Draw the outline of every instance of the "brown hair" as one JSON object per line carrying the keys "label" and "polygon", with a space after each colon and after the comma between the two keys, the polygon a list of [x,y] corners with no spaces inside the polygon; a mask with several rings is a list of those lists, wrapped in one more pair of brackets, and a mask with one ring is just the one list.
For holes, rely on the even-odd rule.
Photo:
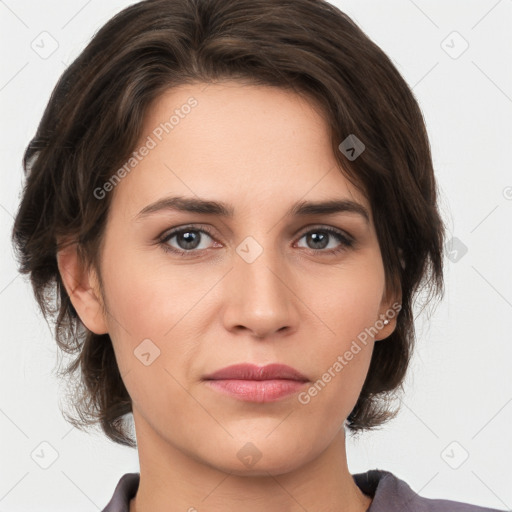
{"label": "brown hair", "polygon": [[[351,433],[374,428],[395,416],[388,403],[402,387],[414,345],[413,300],[420,288],[428,290],[427,305],[436,293],[443,296],[442,252],[445,229],[437,208],[436,187],[429,143],[422,115],[413,93],[387,56],[349,17],[324,0],[146,0],[124,9],[103,26],[76,60],[64,72],[53,91],[36,134],[27,147],[23,162],[27,178],[12,234],[22,273],[29,273],[36,298],[46,318],[53,317],[58,347],[76,357],[60,375],[79,375],[70,403],[79,417],[67,416],[67,420],[79,429],[99,422],[104,433],[117,444],[137,445],[123,425],[123,416],[131,412],[131,401],[118,370],[110,337],[89,332],[82,324],[66,292],[56,263],[57,241],[66,238],[77,243],[84,262],[98,269],[98,255],[111,195],[99,200],[94,194],[128,158],[140,136],[144,116],[152,102],[168,88],[187,83],[237,79],[249,83],[291,88],[321,107],[332,133],[332,148],[342,171],[365,194],[371,205],[388,285],[402,291],[401,307],[394,332],[385,341],[375,344],[369,371],[358,400],[346,423]],[[337,148],[352,133],[365,144],[365,150],[353,161]]]}

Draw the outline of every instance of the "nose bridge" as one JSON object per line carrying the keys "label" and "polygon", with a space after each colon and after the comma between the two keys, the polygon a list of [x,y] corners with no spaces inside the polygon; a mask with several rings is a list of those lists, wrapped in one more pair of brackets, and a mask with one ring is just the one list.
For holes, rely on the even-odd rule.
{"label": "nose bridge", "polygon": [[235,260],[235,272],[239,278],[239,282],[247,295],[261,296],[266,302],[270,299],[279,300],[285,300],[282,280],[285,266],[279,248],[274,244],[272,234],[267,234],[263,241],[263,236],[259,236],[259,242],[255,237],[251,236],[246,237],[236,248],[237,257]]}
{"label": "nose bridge", "polygon": [[230,274],[230,283],[228,294],[229,323],[240,326],[241,325],[263,336],[293,323],[293,319],[290,315],[294,309],[293,304],[293,296],[291,283],[287,283],[290,273],[286,271],[286,265],[279,248],[273,242],[273,234],[259,235],[260,243],[255,236],[248,236],[237,246],[233,270]]}

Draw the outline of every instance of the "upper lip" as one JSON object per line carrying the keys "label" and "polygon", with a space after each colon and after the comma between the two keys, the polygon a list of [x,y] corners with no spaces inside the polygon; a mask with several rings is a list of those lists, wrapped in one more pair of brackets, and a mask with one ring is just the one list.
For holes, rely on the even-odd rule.
{"label": "upper lip", "polygon": [[204,380],[225,380],[229,379],[246,380],[262,380],[283,379],[301,381],[308,381],[308,379],[297,370],[287,365],[281,364],[269,364],[264,366],[260,366],[253,364],[246,363],[244,364],[237,364],[226,367],[206,376]]}

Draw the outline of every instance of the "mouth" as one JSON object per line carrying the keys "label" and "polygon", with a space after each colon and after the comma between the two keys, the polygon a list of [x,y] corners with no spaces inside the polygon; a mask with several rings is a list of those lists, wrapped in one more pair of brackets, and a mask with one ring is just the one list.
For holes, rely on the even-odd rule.
{"label": "mouth", "polygon": [[298,392],[310,381],[297,370],[289,366],[281,364],[272,364],[260,367],[252,364],[237,364],[219,370],[207,376],[203,379],[210,388],[239,400],[259,403],[272,402],[282,399]]}

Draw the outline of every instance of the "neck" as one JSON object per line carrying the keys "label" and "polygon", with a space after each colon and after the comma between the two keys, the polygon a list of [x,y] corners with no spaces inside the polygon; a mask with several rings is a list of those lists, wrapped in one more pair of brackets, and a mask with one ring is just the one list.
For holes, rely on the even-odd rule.
{"label": "neck", "polygon": [[[230,510],[245,512],[299,512],[306,510],[349,512],[366,512],[371,503],[371,498],[362,493],[355,483],[347,468],[345,444],[345,430],[341,428],[326,449],[317,457],[306,464],[286,473],[244,476],[222,471],[195,459],[147,431],[142,433],[138,424],[137,432],[140,469],[140,481],[136,496],[130,501],[130,512],[194,512],[205,509],[211,512],[223,512]],[[145,440],[141,446],[140,439]]]}

